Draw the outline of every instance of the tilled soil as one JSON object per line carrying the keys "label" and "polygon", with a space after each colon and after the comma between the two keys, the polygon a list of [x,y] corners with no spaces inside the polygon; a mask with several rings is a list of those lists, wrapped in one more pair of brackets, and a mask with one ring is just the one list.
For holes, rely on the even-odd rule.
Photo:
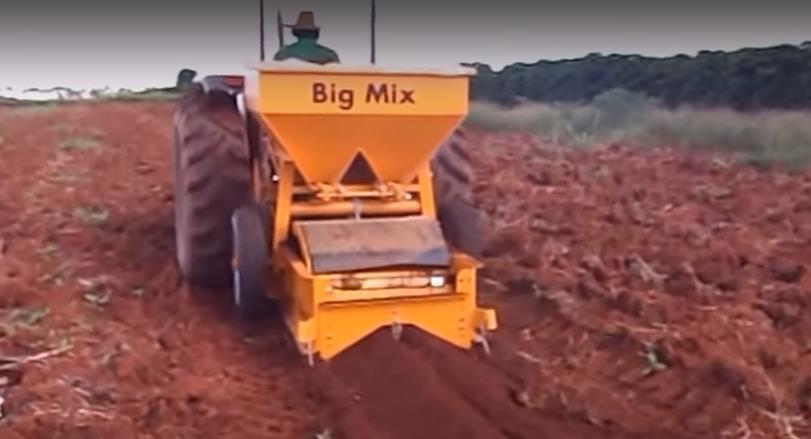
{"label": "tilled soil", "polygon": [[[226,295],[186,290],[174,269],[170,167],[171,103],[99,103],[51,107],[0,108],[0,356],[0,372],[2,437],[17,438],[389,438],[704,438],[810,438],[811,376],[808,260],[811,255],[811,174],[765,171],[734,164],[725,157],[660,149],[643,150],[612,146],[589,152],[543,147],[525,135],[472,133],[478,166],[477,199],[489,225],[486,267],[481,278],[481,301],[498,309],[501,327],[492,337],[492,354],[457,350],[412,329],[397,343],[383,330],[326,364],[308,368],[277,321],[245,328],[231,314]],[[8,360],[28,360],[14,368]]]}

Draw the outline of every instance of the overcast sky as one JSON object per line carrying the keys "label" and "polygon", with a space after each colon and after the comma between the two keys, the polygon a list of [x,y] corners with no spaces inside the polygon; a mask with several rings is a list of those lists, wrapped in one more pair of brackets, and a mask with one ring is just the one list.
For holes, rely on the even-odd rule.
{"label": "overcast sky", "polygon": [[[786,43],[797,44],[811,39],[811,0],[776,0],[748,3],[744,0],[623,1],[573,0],[556,1],[500,0],[378,0],[378,64],[426,66],[475,61],[487,62],[497,68],[512,62],[580,57],[592,52],[665,56],[680,53],[693,54],[702,49],[733,49]],[[185,1],[171,0],[0,0],[0,91],[6,87],[44,87],[62,85],[77,88],[171,86],[179,68],[190,67],[204,73],[239,72],[246,63],[258,60],[258,0]],[[301,9],[312,9],[322,30],[322,43],[338,51],[344,63],[369,63],[369,0],[266,0],[269,58],[277,47],[274,11],[281,6],[285,22],[293,22]]]}

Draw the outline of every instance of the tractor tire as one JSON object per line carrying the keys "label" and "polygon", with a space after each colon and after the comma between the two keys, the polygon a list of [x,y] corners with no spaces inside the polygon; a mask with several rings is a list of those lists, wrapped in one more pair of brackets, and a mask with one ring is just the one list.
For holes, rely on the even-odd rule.
{"label": "tractor tire", "polygon": [[267,301],[265,294],[268,263],[268,248],[266,234],[266,226],[261,208],[255,204],[250,204],[236,210],[231,218],[233,249],[233,287],[234,303],[239,317],[245,321],[251,321],[262,315]]}
{"label": "tractor tire", "polygon": [[232,273],[231,266],[232,238],[230,221],[234,210],[252,201],[250,156],[246,130],[233,98],[224,91],[205,92],[199,84],[194,84],[181,99],[174,116],[174,189],[176,256],[180,271],[188,284],[209,289],[221,289],[231,287]]}
{"label": "tractor tire", "polygon": [[437,213],[443,233],[451,246],[463,251],[476,258],[482,258],[483,241],[480,214],[474,204],[473,195],[474,167],[471,155],[469,151],[467,135],[463,129],[457,129],[438,150],[431,162],[431,168],[433,175]]}

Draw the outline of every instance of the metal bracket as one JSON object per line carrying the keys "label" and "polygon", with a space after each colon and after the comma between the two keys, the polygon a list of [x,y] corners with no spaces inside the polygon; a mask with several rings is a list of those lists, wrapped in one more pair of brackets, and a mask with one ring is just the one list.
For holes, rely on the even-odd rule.
{"label": "metal bracket", "polygon": [[361,219],[362,209],[362,207],[361,202],[359,198],[353,198],[353,218],[357,220]]}
{"label": "metal bracket", "polygon": [[299,347],[301,351],[307,358],[307,362],[310,367],[314,367],[315,363],[314,348],[313,341],[306,341],[308,342],[301,343]]}
{"label": "metal bracket", "polygon": [[392,182],[388,182],[386,186],[388,191],[394,195],[396,199],[400,200],[404,200],[408,199],[406,195],[410,195],[402,184]]}
{"label": "metal bracket", "polygon": [[392,336],[395,341],[400,341],[402,336],[403,328],[402,321],[401,323],[399,316],[395,315],[391,327]]}
{"label": "metal bracket", "polygon": [[490,344],[487,338],[487,331],[482,324],[475,332],[472,338],[473,342],[481,345],[486,355],[490,356],[492,352],[491,349]]}

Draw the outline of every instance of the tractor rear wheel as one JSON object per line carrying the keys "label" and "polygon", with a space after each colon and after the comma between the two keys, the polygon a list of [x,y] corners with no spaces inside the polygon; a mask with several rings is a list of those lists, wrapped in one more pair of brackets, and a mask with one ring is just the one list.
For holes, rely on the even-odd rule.
{"label": "tractor rear wheel", "polygon": [[235,209],[252,202],[250,154],[245,126],[239,114],[234,98],[224,91],[205,91],[196,83],[182,98],[174,116],[174,189],[176,257],[182,275],[192,285],[217,289],[230,287],[232,242],[230,219]]}
{"label": "tractor rear wheel", "polygon": [[467,133],[462,129],[457,129],[439,149],[432,160],[431,165],[433,175],[438,218],[445,236],[450,245],[481,259],[483,245],[480,215],[473,202],[473,162],[469,151]]}

